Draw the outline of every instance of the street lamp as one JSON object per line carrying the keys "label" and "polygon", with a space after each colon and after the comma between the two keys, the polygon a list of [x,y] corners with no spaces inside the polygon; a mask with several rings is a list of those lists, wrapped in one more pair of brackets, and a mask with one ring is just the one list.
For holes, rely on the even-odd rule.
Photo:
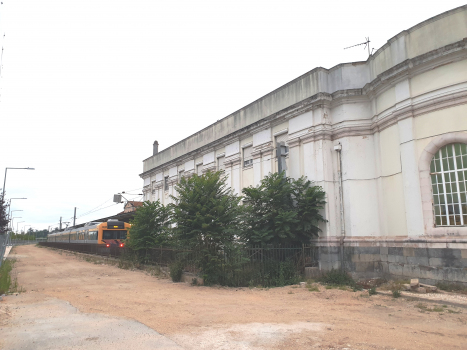
{"label": "street lamp", "polygon": [[23,228],[25,235],[26,233],[26,227],[28,226],[32,226],[30,225],[25,225]]}
{"label": "street lamp", "polygon": [[11,201],[14,199],[28,199],[26,198],[10,198],[9,209],[8,219],[9,218],[10,218],[11,205]]}
{"label": "street lamp", "polygon": [[16,234],[20,233],[19,232],[19,228],[18,227],[19,223],[22,223],[26,221],[20,221],[22,222],[18,222],[17,225],[17,233]]}
{"label": "street lamp", "polygon": [[13,219],[16,218],[23,218],[21,217],[13,217],[11,220],[11,228],[13,231],[13,227],[14,223],[13,225]]}
{"label": "street lamp", "polygon": [[5,190],[6,182],[7,170],[9,169],[26,170],[35,170],[35,168],[16,168],[6,167],[5,170],[4,184],[3,189],[2,197],[4,200]]}
{"label": "street lamp", "polygon": [[[11,223],[10,227],[12,231],[14,228],[13,219],[14,219],[12,216],[10,224]],[[11,210],[11,215],[13,215],[13,212],[18,211],[24,211],[22,210],[13,210],[12,212]],[[10,213],[8,217],[10,218]]]}

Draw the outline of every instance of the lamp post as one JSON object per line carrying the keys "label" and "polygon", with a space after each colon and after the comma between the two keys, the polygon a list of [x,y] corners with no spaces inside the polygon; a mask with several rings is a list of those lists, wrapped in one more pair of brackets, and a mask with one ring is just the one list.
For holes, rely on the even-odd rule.
{"label": "lamp post", "polygon": [[19,223],[22,223],[26,221],[20,221],[22,222],[18,222],[17,225],[17,232],[16,230],[17,233],[16,234],[20,233],[19,232],[19,228],[18,227]]}
{"label": "lamp post", "polygon": [[9,218],[10,218],[11,205],[11,201],[14,199],[28,199],[26,198],[10,198],[9,209],[8,219]]}
{"label": "lamp post", "polygon": [[11,223],[12,231],[13,229],[13,224],[14,226],[13,222],[13,219],[16,218],[23,218],[21,217],[13,217]]}
{"label": "lamp post", "polygon": [[25,235],[26,233],[26,227],[30,226],[32,225],[25,225],[23,228]]}
{"label": "lamp post", "polygon": [[35,168],[18,168],[6,167],[5,170],[4,184],[3,189],[2,198],[4,198],[5,192],[6,181],[7,171],[8,169],[25,170],[35,170]]}
{"label": "lamp post", "polygon": [[[11,223],[10,221],[11,224],[10,227],[12,231],[14,228],[13,220],[14,218],[13,216],[11,219]],[[13,215],[13,212],[18,211],[24,211],[22,210],[13,210],[12,212],[11,210],[11,215]],[[10,213],[8,217],[10,218]]]}

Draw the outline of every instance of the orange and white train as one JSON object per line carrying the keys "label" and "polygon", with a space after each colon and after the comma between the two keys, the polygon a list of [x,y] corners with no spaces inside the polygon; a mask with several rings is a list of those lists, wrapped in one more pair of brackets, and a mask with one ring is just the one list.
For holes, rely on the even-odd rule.
{"label": "orange and white train", "polygon": [[130,224],[116,220],[109,220],[106,222],[90,222],[79,228],[71,228],[55,233],[48,235],[47,242],[78,243],[104,244],[108,247],[117,245],[115,246],[123,247],[125,243],[125,240],[128,236],[128,232],[131,226]]}

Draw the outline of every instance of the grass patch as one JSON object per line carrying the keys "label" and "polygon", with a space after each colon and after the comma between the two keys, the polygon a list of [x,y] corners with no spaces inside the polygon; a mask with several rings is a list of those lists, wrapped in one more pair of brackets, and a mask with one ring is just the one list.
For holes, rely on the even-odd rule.
{"label": "grass patch", "polygon": [[368,292],[371,297],[371,295],[375,295],[377,294],[376,289],[377,288],[373,287],[369,289]]}
{"label": "grass patch", "polygon": [[320,292],[319,287],[316,285],[312,286],[311,285],[308,289],[308,291],[313,292]]}
{"label": "grass patch", "polygon": [[399,291],[404,289],[403,286],[405,284],[410,284],[410,280],[390,280],[379,286],[379,289],[389,291],[399,290]]}
{"label": "grass patch", "polygon": [[393,298],[398,298],[402,295],[401,294],[400,290],[396,290],[398,289],[392,291]]}
{"label": "grass patch", "polygon": [[457,311],[449,309],[447,309],[447,312],[450,313],[457,314],[461,313],[461,311]]}
{"label": "grass patch", "polygon": [[14,260],[10,259],[5,259],[0,267],[0,295],[8,293],[10,289],[11,283],[11,278],[10,274],[14,264]]}
{"label": "grass patch", "polygon": [[424,304],[420,303],[415,306],[418,308],[423,312],[444,312],[445,310],[445,308],[439,306],[435,306],[432,308],[430,308]]}
{"label": "grass patch", "polygon": [[436,284],[436,286],[441,290],[452,292],[456,293],[465,294],[467,295],[467,287],[463,285],[454,283],[449,283],[441,282]]}
{"label": "grass patch", "polygon": [[10,293],[20,293],[26,291],[22,287],[18,286],[17,280],[16,278],[12,280],[11,276],[11,272],[13,268],[14,264],[16,260],[14,259],[7,259],[2,262],[0,269],[0,295]]}
{"label": "grass patch", "polygon": [[356,282],[356,285],[362,289],[367,289],[367,290],[378,287],[384,284],[385,283],[388,281],[382,278],[371,278],[373,279],[362,280],[358,280],[360,281]]}
{"label": "grass patch", "polygon": [[345,271],[332,269],[332,270],[322,275],[322,276],[317,280],[323,284],[327,285],[338,286],[348,286],[353,287],[357,284],[356,283],[350,275],[346,272]]}

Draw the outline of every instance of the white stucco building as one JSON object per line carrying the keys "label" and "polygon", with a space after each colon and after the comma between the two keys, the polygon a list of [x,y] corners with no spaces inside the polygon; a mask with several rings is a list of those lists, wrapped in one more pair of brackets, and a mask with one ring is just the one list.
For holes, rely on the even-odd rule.
{"label": "white stucco building", "polygon": [[467,283],[467,6],[462,6],[429,19],[392,37],[366,61],[340,64],[330,69],[316,68],[191,136],[144,160],[143,174],[145,200],[159,200],[167,205],[179,177],[211,170],[224,169],[231,187],[239,194],[244,187],[258,184],[267,173],[277,171],[276,145],[282,141],[288,146],[287,175],[296,178],[304,176],[322,186],[327,194],[325,216],[328,221],[317,244],[321,247],[320,266],[324,269],[338,266],[343,261],[352,272],[366,275],[386,273],[429,280],[446,280]]}

